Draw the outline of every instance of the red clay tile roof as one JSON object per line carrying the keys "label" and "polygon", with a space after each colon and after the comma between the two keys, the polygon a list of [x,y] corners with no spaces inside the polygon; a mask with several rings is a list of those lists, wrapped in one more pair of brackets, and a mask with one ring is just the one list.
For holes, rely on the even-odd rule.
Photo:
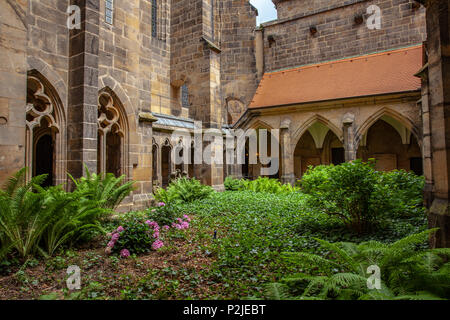
{"label": "red clay tile roof", "polygon": [[365,96],[413,91],[420,89],[421,85],[421,80],[413,75],[422,67],[422,46],[416,46],[401,49],[329,62],[269,73],[265,73],[248,108],[255,108],[296,104]]}

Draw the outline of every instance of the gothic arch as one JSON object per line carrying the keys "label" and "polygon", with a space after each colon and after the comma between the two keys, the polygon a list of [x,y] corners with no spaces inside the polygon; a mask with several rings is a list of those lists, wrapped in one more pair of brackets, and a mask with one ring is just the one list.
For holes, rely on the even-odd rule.
{"label": "gothic arch", "polygon": [[[420,147],[422,143],[418,136],[420,136],[418,127],[410,119],[396,111],[389,108],[382,108],[366,119],[362,125],[357,129],[355,137],[355,144],[356,150],[367,133],[371,126],[384,117],[388,117],[393,119],[403,125],[406,130],[413,134],[417,141]],[[391,124],[394,128],[398,132],[404,143],[408,143],[409,139],[406,135],[397,128]]]}
{"label": "gothic arch", "polygon": [[138,144],[139,142],[137,131],[137,122],[136,113],[129,97],[126,93],[121,84],[109,75],[106,75],[99,78],[99,88],[108,88],[108,90],[112,91],[120,102],[124,113],[127,118],[128,123],[129,135],[129,144]]}
{"label": "gothic arch", "polygon": [[294,149],[301,138],[304,134],[314,123],[318,122],[322,124],[332,131],[338,138],[342,143],[343,139],[343,133],[341,129],[336,126],[330,121],[322,116],[317,114],[315,114],[306,121],[294,132],[292,140],[293,141],[292,145]]}
{"label": "gothic arch", "polygon": [[60,75],[49,66],[46,62],[39,58],[34,56],[28,56],[27,59],[28,66],[29,74],[40,74],[42,78],[47,79],[45,80],[52,84],[52,89],[56,94],[59,100],[60,105],[62,105],[65,111],[67,110],[66,106],[67,100],[67,87],[66,83]]}
{"label": "gothic arch", "polygon": [[271,130],[274,128],[267,123],[266,122],[259,119],[256,120],[247,127],[250,129],[258,129],[262,128],[263,129]]}
{"label": "gothic arch", "polygon": [[99,91],[98,106],[98,172],[110,172],[119,175],[125,175],[128,179],[130,170],[129,165],[129,147],[130,143],[129,136],[129,124],[125,109],[121,101],[114,91],[110,87],[106,87]]}
{"label": "gothic arch", "polygon": [[26,13],[23,9],[17,2],[16,0],[7,0],[6,2],[10,5],[21,21],[25,28],[26,29],[28,29],[27,24],[26,17]]}
{"label": "gothic arch", "polygon": [[36,145],[40,138],[47,135],[51,137],[52,151],[48,156],[51,163],[48,164],[51,170],[51,179],[50,184],[56,185],[63,184],[66,180],[67,139],[66,134],[66,117],[64,108],[57,92],[50,82],[41,74],[35,70],[28,71],[27,84],[26,128],[26,145],[25,160],[26,166],[30,169],[27,174],[28,180],[33,175],[45,172],[39,172],[41,168],[37,168],[35,160],[37,152]]}

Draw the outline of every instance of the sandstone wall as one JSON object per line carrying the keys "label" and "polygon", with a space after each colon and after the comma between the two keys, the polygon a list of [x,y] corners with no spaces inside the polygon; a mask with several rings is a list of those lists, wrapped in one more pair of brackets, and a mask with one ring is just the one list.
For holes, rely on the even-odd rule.
{"label": "sandstone wall", "polygon": [[[264,24],[264,56],[265,72],[270,71],[324,61],[371,53],[421,43],[426,39],[425,16],[425,9],[421,7],[417,9],[413,6],[414,0],[364,0],[342,1],[307,1],[297,1],[287,1],[279,3],[279,12],[280,20]],[[367,8],[373,4],[380,7],[382,16],[381,30],[369,30],[366,23],[369,16],[366,12]],[[361,14],[365,20],[360,24],[356,23],[354,18]],[[317,31],[314,35],[310,32],[310,27],[315,27]],[[313,10],[309,12],[309,6]]]}
{"label": "sandstone wall", "polygon": [[220,12],[221,32],[220,45],[222,50],[221,55],[221,79],[222,103],[226,109],[224,113],[224,122],[235,123],[243,113],[253,97],[258,83],[255,56],[255,42],[256,10],[247,0],[225,0],[220,2]]}
{"label": "sandstone wall", "polygon": [[26,74],[27,70],[26,57],[27,36],[26,25],[26,21],[27,1],[2,1],[0,4],[0,186],[15,172],[24,166],[25,140],[25,116],[26,94]]}

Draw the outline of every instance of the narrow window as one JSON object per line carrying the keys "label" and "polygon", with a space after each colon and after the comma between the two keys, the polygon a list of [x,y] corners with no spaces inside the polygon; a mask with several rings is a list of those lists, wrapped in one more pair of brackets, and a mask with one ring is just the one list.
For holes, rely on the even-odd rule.
{"label": "narrow window", "polygon": [[214,15],[214,0],[211,0],[211,33],[212,41],[214,42],[215,35],[215,31],[214,28],[215,30]]}
{"label": "narrow window", "polygon": [[188,88],[186,84],[183,84],[182,88],[181,86],[181,97],[182,107],[188,108],[190,106],[189,101],[189,97]]}
{"label": "narrow window", "polygon": [[105,18],[106,23],[112,25],[114,20],[114,0],[106,0]]}
{"label": "narrow window", "polygon": [[157,37],[157,2],[156,0],[152,0],[152,37]]}

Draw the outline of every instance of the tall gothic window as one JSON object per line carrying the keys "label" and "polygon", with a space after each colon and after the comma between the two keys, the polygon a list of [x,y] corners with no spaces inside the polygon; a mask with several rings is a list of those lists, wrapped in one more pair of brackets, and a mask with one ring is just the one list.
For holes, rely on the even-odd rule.
{"label": "tall gothic window", "polygon": [[98,110],[98,158],[97,169],[98,173],[112,173],[116,176],[119,176],[123,174],[127,175],[127,153],[126,148],[127,128],[127,124],[122,105],[118,99],[113,93],[105,89],[100,92]]}
{"label": "tall gothic window", "polygon": [[156,38],[157,36],[157,2],[156,0],[152,0],[152,21],[152,37]]}
{"label": "tall gothic window", "polygon": [[189,95],[188,88],[186,84],[183,84],[181,88],[181,99],[182,107],[188,108],[190,106],[189,101]]}
{"label": "tall gothic window", "polygon": [[31,179],[31,177],[47,173],[47,177],[42,186],[49,186],[64,183],[66,179],[65,168],[65,156],[66,150],[64,112],[60,104],[60,100],[56,92],[46,79],[35,71],[31,71],[28,75],[27,86],[26,127],[26,141],[25,146],[26,152],[25,156],[26,166],[30,169],[27,173],[27,180]]}
{"label": "tall gothic window", "polygon": [[114,20],[114,0],[105,0],[106,5],[105,14],[105,22],[112,25]]}
{"label": "tall gothic window", "polygon": [[214,28],[215,30],[214,15],[214,1],[216,0],[211,0],[211,35],[212,41],[214,41],[215,35]]}

